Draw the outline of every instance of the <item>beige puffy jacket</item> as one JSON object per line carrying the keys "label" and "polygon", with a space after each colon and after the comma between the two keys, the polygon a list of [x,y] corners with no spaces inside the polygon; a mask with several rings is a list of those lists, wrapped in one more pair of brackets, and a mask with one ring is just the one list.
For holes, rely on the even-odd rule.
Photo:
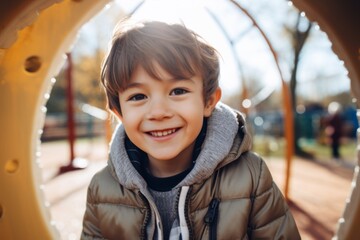
{"label": "beige puffy jacket", "polygon": [[[240,127],[225,158],[220,161],[208,177],[198,179],[191,185],[179,186],[179,194],[177,202],[182,239],[300,239],[299,233],[290,211],[280,191],[273,181],[270,173],[264,161],[257,155],[248,150],[250,141],[244,128]],[[156,219],[157,210],[145,188],[128,183],[129,176],[138,177],[133,175],[126,176],[117,174],[115,165],[110,158],[108,166],[94,176],[88,189],[87,204],[83,225],[82,239],[153,239],[155,235],[161,238],[161,234],[154,235],[156,231],[161,231],[161,224]],[[245,123],[242,117],[237,115],[239,126]]]}

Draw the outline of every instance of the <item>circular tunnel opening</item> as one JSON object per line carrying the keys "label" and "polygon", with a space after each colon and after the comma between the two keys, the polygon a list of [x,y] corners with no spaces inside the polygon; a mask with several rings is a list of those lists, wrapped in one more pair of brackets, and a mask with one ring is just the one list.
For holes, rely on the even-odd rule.
{"label": "circular tunnel opening", "polygon": [[[25,68],[27,72],[32,73],[36,73],[41,71],[45,62],[45,60],[42,60],[41,62],[40,58],[35,55],[32,56],[25,59],[27,59],[25,62]],[[15,162],[11,161],[6,169],[9,169],[8,173],[12,172],[16,172],[18,168],[19,164],[19,162],[17,162],[17,165]],[[50,72],[52,73],[48,74],[46,78],[49,79],[50,76],[57,75],[53,73],[57,71],[55,68],[52,68]],[[45,87],[47,90],[42,89],[43,92],[48,92],[46,91],[51,90],[48,83],[48,85]],[[62,226],[64,227],[59,226],[61,227],[57,226],[57,227],[61,232],[64,231],[65,225]],[[271,147],[269,144],[268,147],[271,151],[271,149],[276,149],[276,147]],[[79,172],[74,172],[74,174],[82,174]],[[78,226],[78,223],[76,223],[72,225],[74,225]],[[76,2],[74,3],[78,3],[80,4],[81,2],[74,1]],[[61,55],[62,54],[58,52],[57,55]],[[41,126],[41,124],[37,124],[37,126]],[[59,58],[56,62],[58,63],[59,62]],[[259,90],[257,91],[253,91],[256,92],[260,92]],[[280,101],[281,103],[281,99],[276,101]],[[236,78],[239,78],[237,75]],[[241,86],[238,87],[241,89]],[[67,41],[66,39],[63,41]],[[42,65],[42,61],[44,62]],[[43,154],[41,155],[44,155],[44,151]],[[334,228],[333,229],[336,227],[334,226],[333,225]],[[76,6],[73,7],[76,8]],[[304,68],[306,67],[304,66],[303,66]],[[237,101],[236,104],[238,104]],[[44,156],[43,156],[41,157],[46,157]],[[343,205],[343,203],[340,204]],[[72,235],[70,236],[75,236],[73,235]],[[51,204],[50,207],[51,209]]]}
{"label": "circular tunnel opening", "polygon": [[[241,41],[245,38],[247,33],[250,37],[248,37],[252,39],[256,38],[261,39],[260,34],[256,35],[256,28],[253,27],[251,23],[249,23],[248,26],[243,26],[241,30],[238,31],[241,33],[231,33],[234,35],[227,38],[223,39],[222,43],[227,45],[226,54],[222,54],[223,60],[227,63],[229,63],[229,58],[232,62],[231,65],[235,66],[236,69],[238,63],[241,69],[237,71],[232,70],[228,70],[228,72],[233,72],[232,76],[227,75],[227,79],[237,79],[240,84],[236,87],[230,85],[229,83],[224,85],[225,87],[229,87],[229,84],[231,89],[239,89],[234,92],[242,92],[245,85],[241,82],[248,82],[244,84],[252,85],[252,83],[258,81],[257,78],[251,76],[251,71],[258,74],[262,76],[267,75],[276,75],[271,80],[271,77],[263,83],[260,80],[259,85],[257,88],[253,86],[253,89],[248,89],[248,95],[246,99],[244,99],[245,103],[247,102],[249,107],[247,108],[248,112],[249,119],[254,119],[251,121],[254,121],[253,125],[259,127],[258,129],[254,129],[254,133],[257,143],[254,144],[256,150],[267,159],[270,166],[276,174],[276,180],[279,186],[283,186],[284,178],[284,170],[285,166],[280,164],[276,159],[284,155],[284,151],[281,150],[286,148],[286,144],[280,139],[283,139],[283,133],[281,130],[281,125],[278,129],[279,132],[272,132],[276,131],[275,126],[283,124],[283,120],[279,120],[279,118],[271,119],[266,118],[265,116],[258,113],[257,105],[259,105],[263,112],[267,107],[270,109],[272,108],[265,105],[266,106],[261,106],[261,102],[272,101],[276,101],[277,109],[273,109],[274,114],[268,111],[264,113],[269,115],[273,114],[277,115],[279,110],[279,105],[281,106],[282,98],[280,93],[279,95],[279,91],[281,80],[278,73],[276,71],[261,73],[259,69],[263,68],[263,64],[254,63],[252,64],[246,64],[246,60],[251,61],[245,56],[254,55],[263,56],[263,58],[268,58],[272,69],[276,69],[268,49],[266,49],[266,45],[264,42],[260,43],[255,47],[252,53],[247,45],[248,51],[244,53],[244,49],[236,45],[237,41],[243,45],[246,45],[247,40]],[[339,67],[339,74],[335,76],[329,81],[334,81],[336,76],[337,78],[342,74],[341,84],[338,80],[338,91],[341,85],[346,92],[350,89],[348,84],[349,80],[346,75],[346,71],[342,67],[341,63],[336,56],[331,50],[331,45],[330,41],[326,38],[326,34],[320,31],[319,26],[314,23],[314,35],[311,36],[311,38],[323,38],[322,43],[315,43],[317,48],[322,47],[331,53],[328,58],[331,63],[327,65],[333,65],[337,64]],[[311,110],[312,104],[311,106],[311,101],[316,101],[317,100],[326,94],[326,92],[318,92],[318,94],[311,94],[311,90],[316,89],[323,89],[319,83],[316,86],[316,81],[311,84],[305,80],[310,78],[302,75],[300,78],[302,78],[299,84],[302,89],[303,87],[302,93],[303,92],[314,98],[308,100],[310,103],[306,103],[306,97],[298,104],[297,109],[303,109],[303,111],[299,111],[298,110],[299,114],[303,114],[307,111]],[[337,213],[335,218],[332,218],[332,223],[322,225],[323,220],[319,219],[315,219],[319,227],[321,224],[323,229],[318,231],[324,231],[320,234],[325,234],[327,238],[334,233],[337,220],[341,215],[342,208],[337,208]],[[228,92],[225,101],[229,104],[234,104],[232,105],[235,109],[241,107],[241,101],[244,96],[235,96]],[[221,26],[225,29],[217,29],[217,36],[221,34],[226,35],[227,31],[232,28],[237,28],[230,22],[226,22],[226,20],[221,20],[217,19],[213,24],[215,27],[225,23],[229,24],[227,27]],[[320,126],[319,119],[322,115],[326,114],[325,107],[324,107],[321,112],[314,115],[315,116],[310,116],[315,128]],[[343,177],[336,178],[338,179],[334,181],[338,181],[345,185],[350,183],[352,174],[350,170],[345,173]],[[309,148],[311,137],[304,135],[300,140],[303,147],[310,151],[314,151],[314,148]],[[138,8],[136,12],[134,12],[133,17],[137,17],[142,18],[142,14],[146,13],[147,6],[145,2],[141,7]],[[293,175],[293,179],[297,177],[299,173],[296,169],[301,169],[305,166],[297,163],[294,171],[296,171],[296,176]],[[342,203],[345,202],[346,197],[349,189],[345,189],[342,193],[341,191]],[[165,19],[174,17],[168,9],[160,9],[159,12],[167,12],[171,17],[165,15]],[[301,71],[307,72],[310,66],[305,64],[300,64]],[[84,42],[80,43],[81,39],[89,39],[93,38],[89,35],[86,37],[79,37],[79,45],[86,46]],[[321,58],[323,53],[319,52],[317,57],[315,52],[311,57],[304,54],[306,58],[310,58],[314,57]],[[158,16],[162,15],[156,12],[152,11],[150,17],[146,16],[144,17],[148,18],[153,19],[153,16]],[[327,151],[328,146],[317,144],[314,146],[319,146],[323,149],[323,153]],[[294,205],[298,212],[301,212],[303,205]],[[331,157],[325,153],[325,157],[321,156],[318,160],[325,160]],[[354,155],[347,156],[347,161],[352,162],[354,157]],[[218,16],[211,16],[215,18],[210,17],[210,21],[208,18],[205,22],[214,21]],[[63,226],[65,224],[60,224],[61,233],[65,233],[66,231]],[[208,14],[214,14],[209,7],[204,11]],[[303,21],[307,20],[306,19],[303,13],[298,13]],[[255,123],[260,117],[262,120],[262,124],[259,125]],[[314,51],[315,46],[311,51],[311,47],[310,47],[303,50],[309,52]],[[318,76],[319,79],[322,78],[329,80],[329,76]],[[129,4],[125,4],[125,6],[129,6],[130,12],[134,7]],[[237,10],[233,15],[242,15]],[[271,86],[266,86],[266,82],[272,82]],[[292,7],[285,3],[283,3],[286,8]],[[243,22],[249,21],[244,18],[240,20]],[[277,91],[277,96],[273,96],[272,93]],[[155,9],[152,7],[150,2],[148,8]],[[64,219],[59,219],[58,223],[59,222],[64,222]],[[258,49],[262,49],[264,53],[260,53]],[[231,54],[231,51],[235,51],[235,56]],[[352,149],[355,153],[355,145],[353,145]],[[236,39],[230,39],[235,36],[239,37]],[[225,8],[227,13],[229,14],[229,9]],[[262,11],[262,15],[265,19],[264,11]],[[73,49],[77,49],[77,45],[74,45]],[[233,60],[237,57],[239,58],[244,57],[241,59]],[[317,201],[327,201],[322,198],[322,200],[320,199]],[[154,8],[159,9],[161,4],[160,5]],[[236,35],[242,35],[240,34],[246,35],[240,37]],[[271,130],[271,134],[264,131],[268,131]],[[305,207],[311,208],[313,207],[309,205]],[[107,12],[107,16],[112,15]],[[201,25],[197,26],[200,30]],[[326,192],[323,197],[327,196]],[[305,131],[307,127],[302,129]],[[100,44],[105,46],[107,44]],[[94,35],[100,35],[99,33]],[[204,38],[208,40],[210,38]],[[349,102],[349,99],[345,100]],[[298,181],[296,184],[300,184]],[[328,191],[332,191],[329,188]],[[301,221],[305,221],[302,218]],[[230,44],[233,43],[233,46]],[[76,224],[79,226],[79,223]],[[103,31],[104,29],[100,29]],[[221,31],[225,31],[225,33]],[[208,33],[204,33],[205,35]],[[242,71],[240,74],[240,70]],[[294,194],[298,196],[300,195]],[[325,175],[328,176],[332,175]],[[350,101],[351,104],[351,98]],[[316,138],[315,141],[316,144]]]}

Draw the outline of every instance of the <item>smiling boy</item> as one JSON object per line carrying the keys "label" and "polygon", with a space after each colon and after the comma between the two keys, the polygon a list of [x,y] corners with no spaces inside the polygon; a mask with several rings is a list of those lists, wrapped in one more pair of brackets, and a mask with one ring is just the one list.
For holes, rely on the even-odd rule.
{"label": "smiling boy", "polygon": [[122,22],[114,35],[111,48],[103,65],[101,78],[108,100],[108,107],[121,121],[115,132],[112,140],[108,165],[93,177],[88,190],[87,205],[83,223],[82,239],[246,239],[250,238],[285,239],[300,239],[296,225],[288,207],[262,159],[250,151],[251,140],[246,128],[243,116],[220,102],[221,91],[218,85],[219,67],[217,52],[196,34],[182,25],[157,22],[146,22],[133,24]]}
{"label": "smiling boy", "polygon": [[192,155],[196,138],[199,134],[203,124],[203,118],[210,116],[212,111],[221,96],[219,88],[211,95],[206,107],[203,99],[202,84],[201,76],[193,76],[187,79],[176,79],[156,64],[154,64],[154,69],[159,76],[155,77],[150,76],[142,66],[137,66],[130,79],[130,83],[123,92],[119,95],[119,99],[122,113],[121,118],[125,131],[132,142],[143,151],[146,152],[149,160],[149,169],[152,174],[157,177],[165,177],[172,176],[187,169],[191,166]]}

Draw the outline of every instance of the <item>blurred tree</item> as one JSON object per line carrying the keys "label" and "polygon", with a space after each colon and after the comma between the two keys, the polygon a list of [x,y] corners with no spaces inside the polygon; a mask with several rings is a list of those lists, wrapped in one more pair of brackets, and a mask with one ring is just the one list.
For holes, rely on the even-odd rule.
{"label": "blurred tree", "polygon": [[[243,98],[248,98],[252,103],[252,98],[257,95],[257,93],[261,91],[264,87],[262,82],[261,79],[261,75],[257,74],[257,71],[253,70],[255,71],[249,71],[249,74],[246,76],[241,76],[240,81],[242,81],[242,88],[237,92],[231,94],[223,95],[223,101],[227,103],[230,106],[243,112],[243,108],[242,104],[243,100],[246,100]],[[250,108],[256,108],[256,104],[251,103]],[[243,93],[246,92],[246,94]]]}
{"label": "blurred tree", "polygon": [[[104,109],[106,107],[105,96],[100,86],[100,67],[106,50],[107,44],[111,38],[112,32],[115,25],[125,14],[125,13],[118,4],[113,4],[111,8],[106,8],[84,25],[79,32],[78,40],[74,45],[72,49],[73,63],[73,69],[74,91],[76,103],[80,104],[85,103]],[[65,100],[65,92],[66,82],[64,78],[64,69],[62,69],[56,78],[57,80],[52,90],[50,98],[47,103],[48,113],[65,112],[66,101]]]}
{"label": "blurred tree", "polygon": [[[95,106],[99,108],[105,109],[105,96],[100,86],[100,68],[102,59],[104,55],[104,51],[101,49],[97,49],[94,51],[94,55],[79,55],[73,63],[73,70],[74,92],[77,106],[75,106],[75,111],[77,111],[77,107],[82,104],[85,103]],[[66,111],[66,88],[65,69],[64,67],[56,78],[57,80],[53,87],[51,94],[46,106],[48,110],[47,113],[50,114],[58,113]]]}
{"label": "blurred tree", "polygon": [[281,111],[282,102],[283,96],[281,91],[273,91],[271,95],[264,101],[260,102],[256,107],[256,110],[260,112],[265,111]]}
{"label": "blurred tree", "polygon": [[66,84],[65,73],[64,69],[61,69],[61,70],[56,78],[56,81],[53,87],[51,92],[50,99],[48,100],[46,105],[47,109],[47,114],[52,114],[60,112],[65,112],[66,110],[66,103],[65,99],[66,95]]}
{"label": "blurred tree", "polygon": [[295,26],[284,25],[285,31],[288,32],[292,43],[293,57],[293,65],[291,70],[290,85],[290,90],[292,105],[292,110],[294,118],[294,150],[296,155],[298,155],[310,158],[312,157],[310,153],[305,152],[299,145],[300,131],[299,123],[296,110],[297,104],[297,93],[296,89],[297,85],[297,79],[298,67],[301,60],[301,52],[307,39],[308,39],[313,23],[308,20],[305,16],[302,16],[303,13],[298,12],[297,18]]}
{"label": "blurred tree", "polygon": [[352,101],[352,96],[347,92],[342,92],[333,96],[329,96],[323,99],[324,106],[328,106],[331,102],[335,101],[339,103],[343,106],[347,106],[351,105],[355,106],[354,102],[353,104]]}
{"label": "blurred tree", "polygon": [[80,55],[77,60],[76,65],[74,69],[74,76],[76,93],[76,97],[79,104],[85,103],[104,109],[105,107],[105,96],[100,86],[100,69],[102,60],[104,56],[104,50],[98,48],[93,51],[92,55]]}

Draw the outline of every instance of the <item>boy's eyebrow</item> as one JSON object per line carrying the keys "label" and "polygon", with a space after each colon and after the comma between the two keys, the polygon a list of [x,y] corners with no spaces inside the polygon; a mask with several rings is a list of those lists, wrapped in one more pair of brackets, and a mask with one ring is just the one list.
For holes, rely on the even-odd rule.
{"label": "boy's eyebrow", "polygon": [[124,89],[127,90],[125,89],[134,88],[144,85],[142,83],[138,82],[131,82],[127,84]]}
{"label": "boy's eyebrow", "polygon": [[[167,78],[169,79],[165,79],[171,82],[185,81],[189,81],[193,83],[196,81],[191,78]],[[144,83],[140,82],[132,82],[128,83],[125,87],[125,89],[140,87],[144,85]]]}
{"label": "boy's eyebrow", "polygon": [[182,81],[185,81],[196,82],[191,78],[179,77],[181,78],[173,78],[167,79],[172,82]]}

